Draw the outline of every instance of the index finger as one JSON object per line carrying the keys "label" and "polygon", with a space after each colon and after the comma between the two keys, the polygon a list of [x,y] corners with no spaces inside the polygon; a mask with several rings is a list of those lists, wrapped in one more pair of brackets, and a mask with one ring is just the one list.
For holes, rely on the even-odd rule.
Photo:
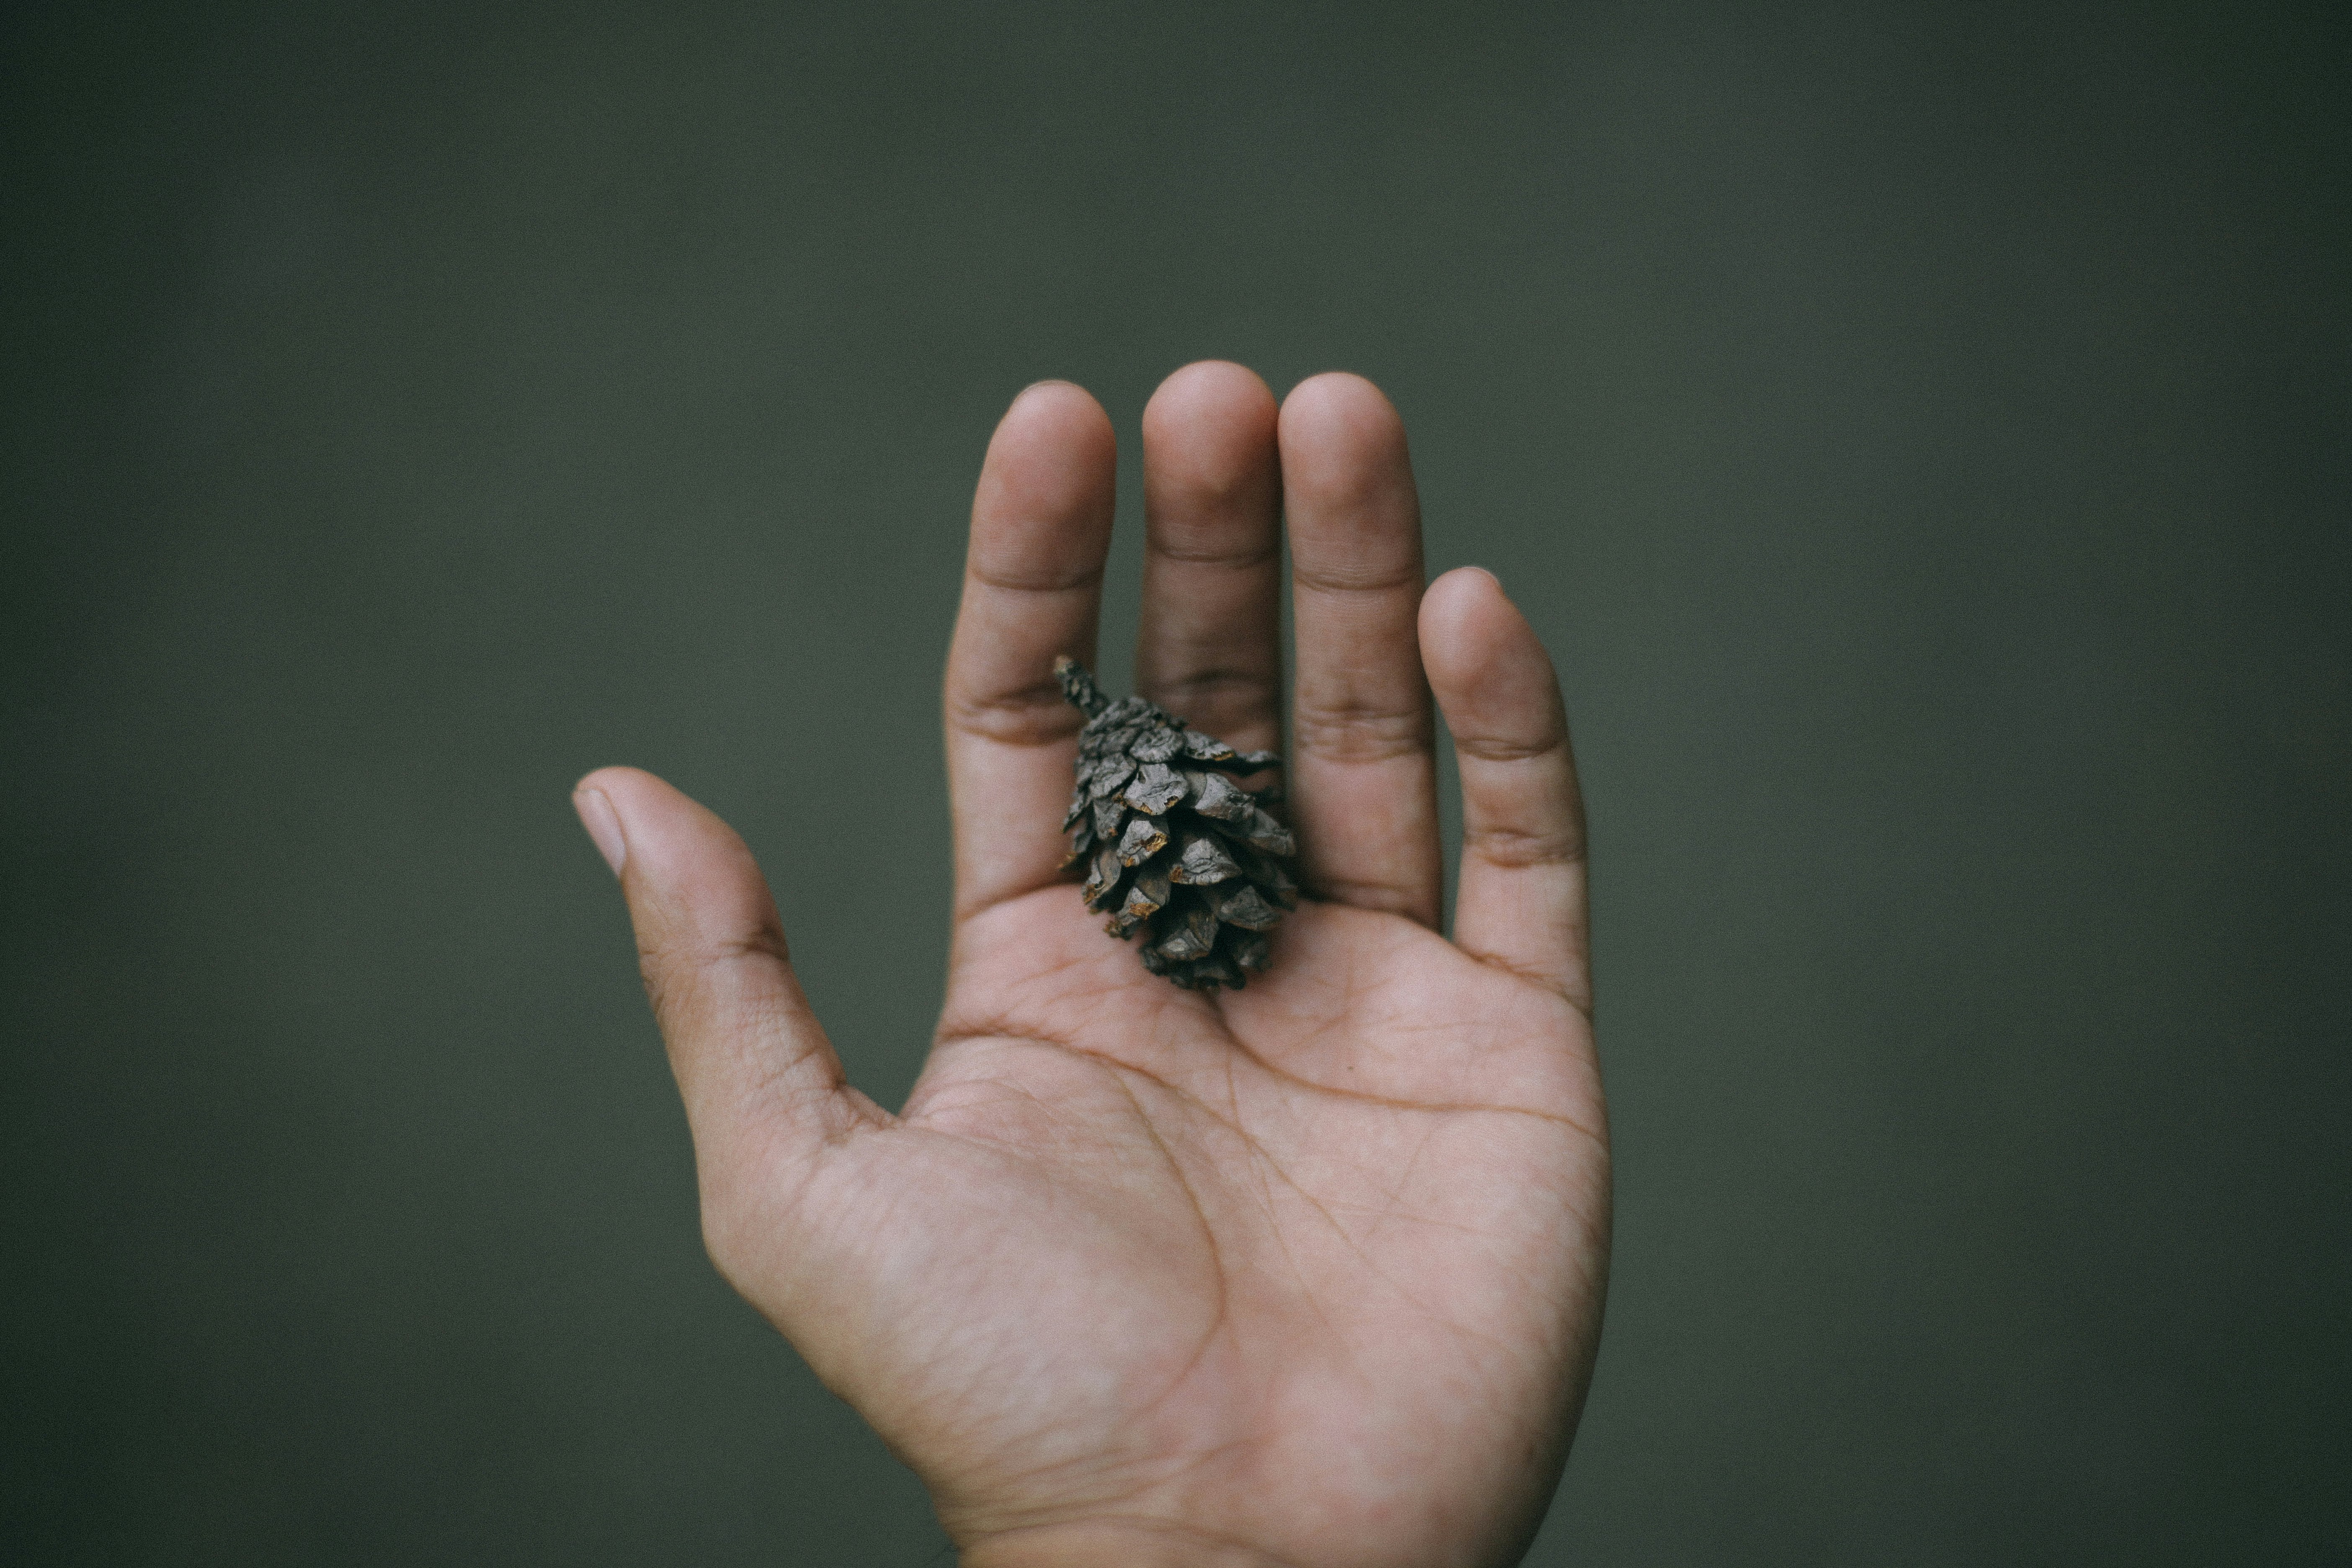
{"label": "index finger", "polygon": [[1058,654],[1093,661],[1102,578],[1112,521],[1116,442],[1108,417],[1088,393],[1066,382],[1045,382],[1024,390],[1007,411],[992,439],[975,494],[961,601],[946,670],[943,701],[954,846],[956,920],[1054,881],[1064,846],[1059,826],[1069,793],[1075,739],[1084,717],[1064,701],[1052,668]]}

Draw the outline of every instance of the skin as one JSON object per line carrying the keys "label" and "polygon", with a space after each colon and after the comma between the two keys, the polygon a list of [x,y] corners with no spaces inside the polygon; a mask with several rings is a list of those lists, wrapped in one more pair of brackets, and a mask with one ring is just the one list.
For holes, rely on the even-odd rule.
{"label": "skin", "polygon": [[[574,802],[625,889],[650,994],[693,1128],[708,1246],[719,1268],[923,1478],[965,1564],[1472,1565],[1517,1560],[1559,1478],[1591,1371],[1605,1288],[1610,1200],[1604,1109],[1591,1027],[1582,816],[1557,681],[1537,637],[1489,574],[1465,567],[1423,588],[1417,503],[1400,418],[1370,382],[1339,374],[1306,381],[1282,405],[1244,367],[1203,362],[1171,375],[1144,414],[1148,543],[1138,669],[1142,693],[1245,749],[1278,744],[1283,695],[1277,582],[1287,523],[1297,642],[1289,793],[1309,897],[1276,931],[1272,972],[1237,993],[1187,994],[1148,973],[1056,871],[1077,726],[1051,674],[1057,653],[1091,660],[1113,504],[1114,435],[1095,400],[1065,382],[1028,388],[1003,416],[981,473],[944,704],[956,837],[954,926],[946,1003],[926,1072],[896,1117],[854,1089],[793,977],[774,904],[749,850],[720,820],[649,773],[605,768],[583,780]],[[1443,935],[1432,692],[1460,754],[1465,844],[1451,940]]]}

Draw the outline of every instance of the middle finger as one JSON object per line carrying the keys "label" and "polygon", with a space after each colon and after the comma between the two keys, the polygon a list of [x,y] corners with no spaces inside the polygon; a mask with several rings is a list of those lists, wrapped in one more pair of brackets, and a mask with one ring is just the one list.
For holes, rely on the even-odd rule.
{"label": "middle finger", "polygon": [[1182,368],[1163,381],[1143,415],[1147,535],[1137,668],[1140,693],[1244,752],[1279,744],[1281,665],[1279,644],[1279,475],[1276,447],[1276,405],[1258,376],[1236,363],[1203,361]]}

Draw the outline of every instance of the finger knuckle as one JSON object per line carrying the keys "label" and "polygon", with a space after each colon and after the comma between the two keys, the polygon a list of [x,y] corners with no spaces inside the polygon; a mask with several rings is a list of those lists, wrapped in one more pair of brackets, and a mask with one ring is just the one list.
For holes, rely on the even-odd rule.
{"label": "finger knuckle", "polygon": [[1049,559],[1042,561],[996,561],[975,559],[968,569],[972,581],[983,587],[1002,593],[1026,595],[1051,595],[1094,589],[1101,583],[1105,572],[1100,566],[1073,568],[1066,563]]}
{"label": "finger knuckle", "polygon": [[1574,823],[1555,828],[1536,829],[1502,826],[1488,826],[1465,831],[1465,850],[1491,865],[1508,869],[1580,864],[1586,858],[1586,841],[1581,823]]}
{"label": "finger knuckle", "polygon": [[947,725],[956,733],[1001,744],[1026,747],[1061,743],[1074,737],[1085,718],[1064,700],[1056,685],[1050,681],[1033,686],[986,695],[961,694],[950,696],[947,705]]}
{"label": "finger knuckle", "polygon": [[1238,485],[1232,489],[1188,498],[1195,504],[1213,509],[1216,515],[1184,521],[1155,521],[1150,527],[1150,546],[1152,555],[1162,561],[1186,565],[1202,565],[1237,571],[1264,570],[1279,560],[1279,545],[1245,519],[1237,523],[1229,514],[1239,510],[1248,499]]}
{"label": "finger knuckle", "polygon": [[1550,757],[1561,749],[1563,735],[1557,726],[1550,726],[1538,735],[1525,736],[1464,734],[1456,731],[1454,739],[1457,750],[1463,756],[1477,762],[1506,763],[1524,762]]}
{"label": "finger knuckle", "polygon": [[1154,700],[1177,711],[1191,713],[1195,710],[1253,713],[1272,708],[1278,697],[1279,681],[1267,671],[1213,666],[1186,671],[1180,675],[1156,679],[1150,684]]}
{"label": "finger knuckle", "polygon": [[1431,724],[1425,710],[1360,700],[1342,700],[1335,701],[1302,701],[1293,722],[1298,751],[1322,759],[1350,763],[1380,762],[1425,750],[1431,744]]}
{"label": "finger knuckle", "polygon": [[1314,593],[1331,595],[1396,594],[1410,591],[1417,596],[1422,584],[1422,568],[1417,554],[1407,559],[1381,561],[1367,553],[1366,557],[1293,564],[1294,587]]}
{"label": "finger knuckle", "polygon": [[639,973],[657,1023],[666,1035],[688,1023],[687,1015],[698,993],[707,993],[706,979],[725,967],[749,960],[765,963],[790,963],[790,947],[780,921],[772,916],[747,928],[698,940],[640,945]]}

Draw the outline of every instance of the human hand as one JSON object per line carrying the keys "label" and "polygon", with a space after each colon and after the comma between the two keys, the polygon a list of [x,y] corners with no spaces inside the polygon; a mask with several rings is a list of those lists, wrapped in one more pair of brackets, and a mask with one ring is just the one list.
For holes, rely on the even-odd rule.
{"label": "human hand", "polygon": [[[653,776],[615,767],[583,779],[575,803],[621,879],[695,1142],[708,1246],[720,1270],[922,1477],[966,1564],[1470,1565],[1515,1562],[1531,1538],[1565,1458],[1598,1342],[1608,1251],[1609,1156],[1590,1018],[1582,816],[1556,681],[1538,639],[1490,575],[1465,568],[1423,589],[1417,503],[1398,416],[1370,384],[1339,374],[1307,381],[1281,406],[1247,370],[1205,362],[1170,376],[1144,414],[1148,542],[1137,678],[1140,692],[1244,750],[1280,745],[1279,519],[1288,517],[1297,650],[1288,795],[1308,899],[1275,931],[1273,968],[1237,993],[1183,992],[1148,973],[1056,871],[1079,715],[1058,694],[1055,657],[1091,658],[1112,510],[1113,433],[1093,398],[1066,383],[1024,391],[998,426],[980,479],[945,700],[957,879],[946,1005],[928,1067],[898,1117],[855,1090],[793,976],[774,904],[747,848],[722,822]],[[1442,936],[1432,689],[1460,753],[1465,838],[1453,940]]]}

